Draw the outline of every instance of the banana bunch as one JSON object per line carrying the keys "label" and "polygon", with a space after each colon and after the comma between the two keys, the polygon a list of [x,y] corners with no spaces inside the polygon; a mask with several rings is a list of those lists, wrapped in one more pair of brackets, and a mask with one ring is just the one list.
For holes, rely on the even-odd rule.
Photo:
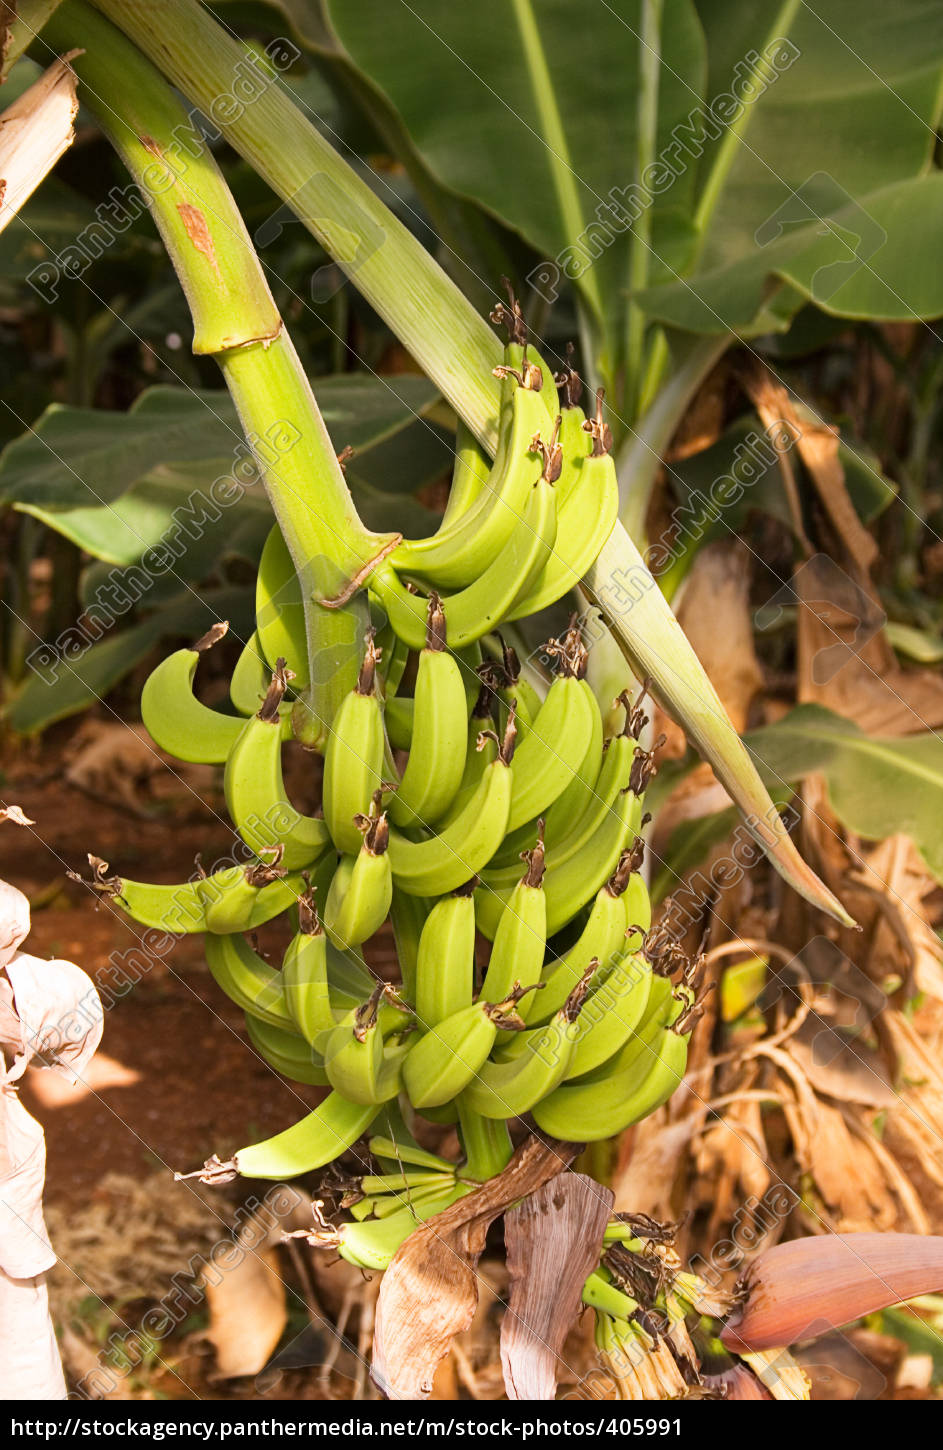
{"label": "banana bunch", "polygon": [[[336,1247],[366,1267],[381,1267],[397,1236],[503,1166],[512,1151],[506,1123],[527,1113],[546,1134],[577,1141],[605,1138],[654,1110],[680,1082],[698,1006],[699,978],[654,934],[642,867],[643,796],[654,771],[653,752],[639,744],[647,716],[624,692],[605,715],[586,678],[587,652],[575,623],[543,648],[547,670],[524,668],[498,627],[560,600],[586,571],[612,529],[617,509],[616,479],[601,392],[590,419],[580,409],[582,386],[570,367],[556,381],[531,347],[514,297],[493,315],[509,333],[501,379],[500,442],[493,462],[460,430],[449,506],[434,537],[399,541],[362,581],[372,612],[355,683],[336,708],[320,761],[318,810],[306,815],[290,801],[282,769],[285,743],[305,740],[305,694],[311,674],[301,587],[281,532],[274,527],[259,562],[254,632],[235,661],[226,707],[210,708],[194,692],[198,667],[228,628],[220,622],[193,646],[171,653],[148,678],[142,697],[142,720],[159,746],[181,759],[220,765],[237,848],[229,858],[174,885],[125,879],[93,855],[91,886],[143,925],[169,933],[202,932],[213,982],[243,1011],[252,1049],[289,1081],[329,1089],[323,1101],[292,1127],[200,1170],[208,1182],[238,1174],[277,1179],[322,1169],[380,1123],[394,1123],[378,1173],[366,1175]],[[428,1161],[401,1117],[457,1123],[464,1155],[460,1165]],[[387,983],[367,966],[368,943],[391,921],[402,979]],[[281,962],[260,951],[256,931],[283,918]]]}

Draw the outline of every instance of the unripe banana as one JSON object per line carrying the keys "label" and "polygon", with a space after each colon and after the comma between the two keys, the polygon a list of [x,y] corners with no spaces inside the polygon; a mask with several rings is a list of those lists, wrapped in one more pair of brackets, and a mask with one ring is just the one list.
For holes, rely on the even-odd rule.
{"label": "unripe banana", "polygon": [[245,724],[227,759],[224,775],[224,791],[228,810],[243,840],[255,853],[280,843],[283,847],[282,864],[289,870],[313,864],[329,847],[331,838],[325,820],[300,814],[288,801],[282,771],[281,755],[282,723],[281,711],[289,674],[284,658],[279,658],[261,707]]}
{"label": "unripe banana", "polygon": [[222,714],[202,704],[193,694],[193,680],[201,655],[224,637],[228,630],[228,622],[215,625],[191,647],[175,651],[158,664],[148,677],[141,695],[141,716],[146,729],[159,747],[180,759],[188,762],[214,764],[225,761],[243,726],[242,718]]}
{"label": "unripe banana", "polygon": [[[269,688],[271,676],[258,633],[254,632],[246,643],[238,658],[230,680],[230,699],[237,712],[245,718],[258,713]],[[279,714],[283,721],[283,738],[289,738],[292,701],[283,700],[279,706]]]}
{"label": "unripe banana", "polygon": [[615,966],[588,999],[575,1029],[573,1051],[564,1076],[568,1079],[590,1072],[611,1058],[632,1037],[646,1010],[653,976],[651,964],[642,953],[633,953]]}
{"label": "unripe banana", "polygon": [[374,795],[369,814],[356,817],[355,822],[363,837],[361,847],[355,859],[343,859],[333,877],[324,908],[324,927],[332,943],[340,950],[357,947],[375,933],[386,919],[392,899],[392,871],[387,849],[389,833],[386,815],[379,808],[380,790]]}
{"label": "unripe banana", "polygon": [[590,960],[597,959],[605,969],[627,950],[625,894],[628,882],[634,879],[630,874],[634,853],[626,850],[622,855],[612,876],[597,892],[588,918],[578,939],[564,955],[547,963],[542,974],[543,988],[522,1008],[522,1016],[529,1025],[548,1020],[561,1007],[581,976]]}
{"label": "unripe banana", "polygon": [[[503,730],[509,710],[514,709],[521,739],[526,738],[526,734],[541,706],[543,697],[527,679],[516,650],[497,632],[502,654],[502,661],[500,665],[495,661],[490,662],[488,679],[493,685],[502,708],[499,717],[499,727]],[[483,680],[487,677],[482,673]]]}
{"label": "unripe banana", "polygon": [[469,511],[488,483],[491,461],[464,420],[459,417],[457,424],[454,465],[447,503],[442,519],[441,531],[445,532]]}
{"label": "unripe banana", "polygon": [[329,1086],[329,1080],[322,1055],[294,1032],[273,1025],[247,1013],[246,1026],[251,1043],[268,1064],[291,1081],[313,1086]]}
{"label": "unripe banana", "polygon": [[501,1001],[517,982],[526,988],[540,981],[546,947],[547,931],[546,899],[543,888],[544,862],[543,821],[538,821],[537,844],[529,851],[522,853],[527,865],[525,874],[513,889],[502,911],[495,933],[486,974],[481,989],[481,997],[487,1001]]}
{"label": "unripe banana", "polygon": [[690,996],[684,988],[675,989],[670,979],[654,972],[650,983],[647,1003],[641,1020],[626,1042],[615,1054],[583,1075],[580,1082],[591,1083],[603,1082],[614,1076],[626,1076],[632,1072],[645,1072],[654,1059],[653,1046],[662,1029],[678,1022],[691,1006]]}
{"label": "unripe banana", "polygon": [[324,1048],[325,1071],[332,1086],[352,1102],[380,1104],[395,1096],[400,1088],[400,1071],[408,1048],[408,1044],[394,1044],[386,1047],[379,1021],[379,1002],[389,994],[386,983],[378,983],[370,998],[334,1028],[327,1038]]}
{"label": "unripe banana", "polygon": [[[517,598],[528,590],[549,557],[556,535],[556,502],[552,483],[542,473],[528,494],[524,507],[504,547],[465,589],[442,598],[448,620],[449,644],[454,651],[482,638],[505,618]],[[369,587],[386,610],[394,631],[414,650],[424,648],[426,603],[420,595],[409,593],[388,557],[370,574]]]}
{"label": "unripe banana", "polygon": [[591,966],[561,1009],[547,1025],[518,1035],[521,1046],[515,1041],[502,1061],[484,1063],[462,1094],[463,1099],[474,1111],[487,1118],[504,1119],[523,1115],[554,1090],[567,1074],[575,1046],[575,1031],[594,967]]}
{"label": "unripe banana", "polygon": [[78,872],[68,871],[67,875],[72,879],[89,886],[104,900],[113,900],[127,914],[145,926],[174,935],[188,934],[205,930],[205,907],[197,879],[179,883],[142,883],[109,874],[109,863],[89,852],[88,860],[92,870],[91,880],[87,883]]}
{"label": "unripe banana", "polygon": [[686,1065],[689,1033],[680,1033],[670,1026],[661,1029],[651,1049],[652,1059],[648,1067],[633,1067],[598,1082],[586,1082],[559,1087],[533,1110],[535,1121],[544,1132],[563,1139],[577,1135],[580,1141],[594,1141],[617,1134],[657,1109],[681,1085]]}
{"label": "unripe banana", "polygon": [[433,592],[429,599],[426,644],[420,655],[415,689],[414,722],[411,734],[408,761],[390,808],[391,820],[399,827],[433,825],[442,815],[460,788],[465,765],[467,721],[466,695],[462,669],[446,647],[447,620],[437,594]]}
{"label": "unripe banana", "polygon": [[221,990],[250,1016],[288,1031],[294,1031],[294,1022],[287,1003],[282,973],[272,968],[240,934],[222,935],[207,933],[204,939],[204,951],[211,974]]}
{"label": "unripe banana", "polygon": [[437,835],[415,842],[393,830],[390,836],[389,852],[395,886],[410,895],[437,896],[454,890],[479,871],[493,856],[504,835],[512,790],[513,719],[496,758],[486,770],[478,789],[464,810]]}
{"label": "unripe banana", "polygon": [[582,425],[592,440],[591,456],[577,456],[574,481],[561,475],[562,489],[559,496],[557,540],[553,553],[527,592],[516,601],[507,618],[512,620],[533,614],[548,607],[574,588],[596,559],[611,534],[618,515],[619,499],[618,479],[610,451],[612,444],[611,432],[602,417],[603,388],[597,391],[595,420]]}
{"label": "unripe banana", "polygon": [[549,431],[553,424],[539,391],[544,376],[539,368],[527,364],[527,371],[516,375],[516,369],[500,370],[514,388],[507,428],[501,432],[498,452],[494,465],[474,502],[453,524],[444,524],[431,538],[403,542],[392,552],[391,561],[396,570],[429,580],[438,588],[459,588],[470,585],[504,549],[526,507],[528,495],[540,474],[541,463],[532,439]]}
{"label": "unripe banana", "polygon": [[400,995],[408,1003],[415,1004],[419,948],[423,928],[431,907],[424,898],[409,895],[396,889],[394,884],[390,912],[398,962],[402,979]]}
{"label": "unripe banana", "polygon": [[[632,757],[637,748],[635,741],[622,736],[611,739],[599,779],[594,803],[586,809],[571,833],[555,844],[547,846],[544,886],[547,905],[547,935],[552,936],[586,904],[613,872],[629,839],[637,832],[641,822],[641,801],[630,786]],[[513,867],[503,865],[482,870],[482,885],[478,892],[479,928],[493,938],[499,920],[500,902],[507,900],[513,889]]]}
{"label": "unripe banana", "polygon": [[512,1028],[523,1024],[515,1009],[521,993],[513,992],[501,1003],[478,1002],[445,1019],[419,1039],[412,1047],[403,1066],[403,1085],[413,1106],[422,1109],[447,1104],[462,1091],[479,1071],[491,1052],[499,1028]]}
{"label": "unripe banana", "polygon": [[376,671],[378,656],[371,634],[367,640],[365,656],[356,687],[343,700],[332,725],[325,751],[322,791],[322,806],[327,827],[339,851],[349,855],[357,855],[362,841],[354,818],[368,813],[374,792],[382,786],[385,744],[382,710],[376,692]]}
{"label": "unripe banana", "polygon": [[490,665],[483,665],[479,669],[481,684],[468,721],[465,760],[461,782],[440,824],[440,830],[450,824],[463,811],[477,791],[487,767],[495,760],[498,750],[498,738],[495,732],[494,700],[495,696]]}
{"label": "unripe banana", "polygon": [[335,1006],[332,1001],[327,965],[327,941],[309,888],[300,899],[298,905],[299,929],[289,943],[283,956],[281,974],[286,1006],[293,1023],[309,1046],[320,1042],[324,1034],[332,1030],[336,1024]]}
{"label": "unripe banana", "polygon": [[573,779],[573,764],[582,760],[594,737],[599,708],[591,689],[584,679],[588,657],[577,632],[574,628],[561,646],[552,641],[545,649],[557,655],[560,671],[529,727],[524,731],[515,756],[514,787],[508,825],[508,833],[536,818],[557,800]]}
{"label": "unripe banana", "polygon": [[381,1162],[387,1162],[399,1166],[404,1163],[435,1172],[454,1172],[454,1166],[449,1160],[423,1149],[415,1143],[405,1143],[375,1134],[369,1140],[368,1147],[372,1157]]}
{"label": "unripe banana", "polygon": [[256,589],[256,630],[270,669],[275,669],[278,658],[284,658],[293,674],[297,691],[303,691],[309,683],[309,671],[303,601],[297,571],[277,523],[272,528],[265,542],[259,562]]}
{"label": "unripe banana", "polygon": [[370,1271],[381,1272],[388,1267],[394,1255],[419,1224],[428,1220],[471,1191],[471,1186],[453,1181],[450,1185],[412,1205],[406,1205],[390,1216],[379,1220],[342,1224],[338,1230],[327,1230],[318,1237],[309,1236],[309,1242],[316,1246],[334,1248],[344,1258],[356,1266]]}
{"label": "unripe banana", "polygon": [[294,1177],[323,1166],[339,1156],[367,1131],[380,1110],[376,1104],[356,1104],[334,1090],[317,1108],[289,1128],[263,1141],[238,1150],[229,1165],[210,1160],[202,1172],[205,1181],[220,1181],[218,1174],[235,1171],[242,1176],[273,1180]]}
{"label": "unripe banana", "polygon": [[246,931],[259,926],[286,910],[297,901],[302,889],[300,876],[289,876],[280,865],[280,847],[271,852],[263,852],[272,858],[268,864],[259,861],[243,866],[228,867],[200,878],[195,885],[203,902],[205,927],[208,932],[227,934]]}
{"label": "unripe banana", "polygon": [[475,909],[473,893],[478,879],[473,878],[450,895],[437,901],[427,916],[419,938],[416,977],[415,999],[417,1018],[425,1031],[472,1003],[474,994],[475,932]]}

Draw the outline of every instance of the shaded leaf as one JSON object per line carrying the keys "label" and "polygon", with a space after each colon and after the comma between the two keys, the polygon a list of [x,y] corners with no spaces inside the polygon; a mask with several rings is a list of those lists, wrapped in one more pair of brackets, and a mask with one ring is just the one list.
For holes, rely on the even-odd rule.
{"label": "shaded leaf", "polygon": [[133,666],[146,658],[160,638],[177,635],[197,638],[219,619],[230,619],[234,637],[248,639],[253,629],[254,603],[251,590],[233,588],[197,593],[188,591],[175,596],[140,623],[108,635],[79,653],[73,644],[57,664],[51,658],[43,673],[31,673],[5,715],[12,729],[29,735],[100,700]]}
{"label": "shaded leaf", "polygon": [[860,835],[876,841],[898,832],[912,838],[938,881],[943,879],[943,846],[938,825],[943,811],[943,740],[934,734],[893,738],[865,735],[854,722],[817,705],[801,705],[775,724],[750,733],[744,738],[763,778],[770,786],[797,781],[814,772],[824,775],[830,803],[843,825]]}
{"label": "shaded leaf", "polygon": [[[648,52],[641,42],[642,0],[616,0],[580,18],[578,45],[574,43],[572,6],[565,0],[521,0],[513,6],[494,0],[469,8],[436,0],[419,14],[404,6],[381,27],[371,0],[347,0],[327,6],[331,22],[348,53],[397,108],[415,147],[437,180],[478,202],[552,259],[572,248],[580,257],[578,286],[600,321],[620,334],[631,231],[627,221],[608,227],[605,220],[646,163],[640,140],[639,75]],[[666,0],[659,44],[660,68],[654,129],[656,154],[670,145],[671,132],[701,99],[705,62],[703,38],[691,0]],[[684,264],[692,249],[695,166],[687,165],[651,198],[652,245],[646,255],[650,270],[663,277]],[[601,234],[609,245],[594,244]]]}
{"label": "shaded leaf", "polygon": [[[131,563],[173,528],[173,510],[185,503],[182,479],[208,490],[216,477],[226,477],[247,452],[230,396],[222,391],[192,391],[160,385],[145,391],[127,413],[51,405],[32,430],[8,445],[0,456],[0,500],[37,517],[113,562]],[[426,379],[409,375],[378,379],[358,374],[346,374],[317,380],[318,401],[337,450],[349,445],[355,449],[356,473],[370,479],[380,463],[368,464],[370,451],[390,447],[405,429],[425,460],[420,471],[443,468],[448,457],[439,432],[428,433],[422,416],[437,402],[436,389]],[[271,440],[269,449],[290,446],[290,440]],[[183,471],[163,472],[169,465]],[[244,477],[244,461],[237,474]]]}

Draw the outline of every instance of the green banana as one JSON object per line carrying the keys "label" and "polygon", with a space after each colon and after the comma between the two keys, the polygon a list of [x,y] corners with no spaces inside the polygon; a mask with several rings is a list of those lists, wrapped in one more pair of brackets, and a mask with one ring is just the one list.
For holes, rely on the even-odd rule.
{"label": "green banana", "polygon": [[[604,969],[629,949],[635,950],[641,941],[637,936],[627,939],[627,916],[631,913],[634,919],[644,917],[643,904],[638,898],[640,885],[649,918],[651,909],[647,893],[640,877],[631,874],[639,853],[632,849],[623,852],[611,877],[597,892],[588,918],[577,940],[562,956],[547,963],[542,972],[543,989],[522,1009],[522,1015],[529,1025],[547,1020],[560,1008],[591,959],[601,961]],[[632,908],[630,913],[625,905],[627,888],[632,885]]]}
{"label": "green banana", "polygon": [[471,508],[488,483],[491,461],[464,420],[459,417],[457,424],[455,458],[448,499],[442,518],[441,530],[446,531]]}
{"label": "green banana", "polygon": [[[547,845],[544,887],[547,904],[547,935],[552,935],[591,899],[615,869],[627,841],[641,823],[641,802],[631,787],[633,759],[638,747],[632,738],[622,735],[610,739],[592,800],[569,833],[556,843]],[[515,867],[510,864],[484,868],[478,896],[480,930],[492,940],[500,918],[500,904],[508,899],[514,887]]]}
{"label": "green banana", "polygon": [[247,1033],[254,1047],[267,1063],[282,1075],[292,1081],[312,1086],[330,1086],[322,1055],[295,1033],[260,1020],[257,1016],[247,1013],[246,1018]]}
{"label": "green banana", "polygon": [[455,1013],[424,1034],[412,1047],[402,1068],[403,1086],[413,1106],[422,1109],[450,1103],[478,1073],[492,1051],[498,1030],[524,1026],[515,1008],[524,988],[511,992],[501,1003],[478,1002]]}
{"label": "green banana", "polygon": [[385,742],[382,709],[376,691],[376,671],[379,657],[371,631],[367,639],[364,659],[356,686],[343,700],[332,725],[325,751],[322,790],[322,808],[329,832],[338,850],[348,855],[357,855],[362,841],[354,818],[368,813],[374,792],[383,785]]}
{"label": "green banana", "polygon": [[566,789],[573,777],[573,762],[582,758],[593,741],[599,708],[585,675],[588,657],[576,629],[571,629],[562,644],[551,642],[544,651],[556,655],[560,670],[528,729],[524,730],[515,754],[514,786],[507,830],[512,831],[543,813]]}
{"label": "green banana", "polygon": [[622,1047],[609,1058],[584,1074],[581,1080],[588,1083],[604,1081],[613,1076],[623,1076],[640,1069],[644,1072],[653,1060],[653,1046],[661,1030],[676,1023],[691,1007],[690,997],[684,989],[675,990],[670,979],[654,972],[650,980],[648,999],[641,1021]]}
{"label": "green banana", "polygon": [[148,677],[141,695],[141,718],[148,732],[160,748],[182,760],[194,763],[218,764],[225,761],[243,726],[242,718],[223,714],[204,705],[193,694],[193,679],[202,654],[224,637],[228,630],[228,623],[222,622],[215,625],[191,647],[175,651],[158,664]]}
{"label": "green banana", "polygon": [[[237,712],[245,718],[257,713],[268,691],[271,676],[258,633],[254,632],[246,643],[238,658],[230,680],[230,699]],[[293,703],[286,699],[279,704],[279,714],[283,721],[283,739],[290,736],[290,720]]]}
{"label": "green banana", "polygon": [[282,728],[280,712],[286,689],[288,672],[284,658],[279,658],[268,689],[259,709],[244,725],[227,758],[224,776],[224,790],[227,807],[241,838],[255,852],[281,844],[283,848],[282,865],[289,870],[312,864],[330,845],[330,835],[324,819],[303,815],[289,803],[283,779],[281,756]]}
{"label": "green banana", "polygon": [[286,910],[296,902],[303,887],[300,876],[289,876],[280,864],[280,847],[261,853],[272,857],[271,862],[256,861],[244,866],[232,866],[199,878],[196,883],[197,891],[203,903],[205,928],[208,932],[226,934],[245,931],[261,925]]}
{"label": "green banana", "polygon": [[197,879],[171,884],[139,882],[109,874],[109,863],[89,852],[88,860],[93,873],[88,883],[80,874],[70,870],[66,872],[69,878],[89,886],[104,900],[114,900],[125,913],[145,926],[173,935],[190,934],[205,931],[205,910]]}
{"label": "green banana", "polygon": [[391,831],[389,849],[394,885],[409,895],[438,896],[454,890],[476,873],[494,854],[504,835],[512,790],[512,760],[514,744],[514,722],[512,717],[494,762],[487,767],[477,790],[463,811],[436,835],[416,842],[395,831]]}
{"label": "green banana", "polygon": [[462,1100],[474,1111],[487,1118],[504,1119],[520,1116],[528,1112],[559,1085],[567,1074],[575,1047],[575,1031],[595,964],[591,965],[560,1010],[546,1026],[520,1033],[501,1061],[486,1061],[462,1094]]}
{"label": "green banana", "polygon": [[390,1138],[374,1135],[369,1140],[368,1147],[372,1156],[378,1160],[398,1164],[406,1164],[436,1172],[454,1172],[454,1166],[447,1159],[423,1149],[414,1143],[404,1144]]}
{"label": "green banana", "polygon": [[410,1044],[386,1045],[379,1020],[380,1000],[389,995],[388,985],[382,982],[377,984],[369,999],[344,1018],[327,1037],[323,1049],[325,1070],[332,1087],[351,1101],[364,1104],[380,1104],[395,1096],[399,1092],[401,1068]]}
{"label": "green banana", "polygon": [[498,747],[493,706],[494,692],[489,682],[491,666],[483,665],[479,669],[481,684],[468,721],[466,748],[462,778],[458,788],[441,821],[440,830],[450,824],[465,808],[477,790],[487,767],[492,764],[497,755]]}
{"label": "green banana", "polygon": [[540,981],[547,939],[547,923],[546,900],[543,888],[545,861],[542,821],[538,821],[536,846],[521,854],[528,865],[525,873],[513,889],[503,909],[495,932],[487,970],[481,989],[482,999],[489,1001],[501,1001],[517,982],[526,987],[533,986]]}
{"label": "green banana", "polygon": [[229,1164],[220,1164],[218,1160],[209,1160],[201,1175],[205,1181],[219,1181],[219,1173],[231,1174],[233,1170],[242,1176],[274,1180],[297,1176],[323,1166],[339,1156],[367,1131],[380,1110],[377,1104],[359,1104],[351,1102],[335,1090],[315,1109],[289,1128],[263,1141],[237,1150]]}
{"label": "green banana", "polygon": [[[530,489],[522,512],[504,546],[465,589],[442,598],[448,621],[448,642],[453,651],[478,640],[500,623],[518,597],[527,591],[547,560],[556,538],[556,502],[552,482],[542,473]],[[369,586],[387,612],[394,631],[413,649],[422,650],[425,640],[426,603],[420,595],[411,593],[401,581],[388,556],[370,575]]]}
{"label": "green banana", "polygon": [[397,957],[402,978],[401,998],[415,1005],[419,947],[423,928],[431,907],[425,899],[399,891],[394,884],[390,912]]}
{"label": "green banana", "polygon": [[522,738],[542,705],[542,697],[526,677],[516,651],[499,632],[495,633],[502,652],[502,660],[500,664],[495,660],[489,662],[490,673],[487,677],[492,685],[501,708],[499,724],[502,728],[508,711],[514,708]]}
{"label": "green banana", "polygon": [[592,993],[575,1028],[573,1051],[564,1076],[568,1079],[590,1072],[614,1056],[634,1034],[647,1006],[653,975],[651,963],[642,953],[633,953],[616,965],[606,978]]}
{"label": "green banana", "polygon": [[576,454],[575,479],[561,477],[562,488],[558,500],[558,522],[556,543],[552,554],[526,593],[518,599],[506,617],[509,621],[533,614],[548,607],[574,588],[596,559],[610,535],[618,517],[619,499],[618,479],[611,454],[612,434],[602,415],[603,391],[597,390],[595,419],[582,425],[593,441],[590,456]]}
{"label": "green banana", "polygon": [[269,667],[274,669],[279,658],[285,658],[294,676],[296,692],[304,691],[309,682],[309,673],[303,602],[298,575],[278,524],[269,531],[259,562],[256,585],[256,631]]}
{"label": "green banana", "polygon": [[461,785],[465,764],[468,721],[463,673],[456,659],[446,648],[447,621],[438,594],[434,592],[429,596],[426,641],[419,659],[414,699],[414,722],[410,737],[409,758],[390,808],[391,821],[398,827],[433,825],[447,808]]}
{"label": "green banana", "polygon": [[413,726],[415,715],[415,702],[412,697],[397,697],[386,700],[384,707],[384,723],[391,746],[395,749],[408,751],[411,747]]}
{"label": "green banana", "polygon": [[295,1024],[287,1002],[282,973],[270,966],[240,934],[221,935],[208,933],[204,938],[204,951],[211,975],[224,993],[250,1016],[290,1032],[294,1032]]}
{"label": "green banana", "polygon": [[335,1005],[332,1000],[327,961],[327,940],[317,914],[310,887],[298,901],[299,928],[288,945],[283,956],[281,973],[286,1006],[293,1025],[309,1045],[320,1043],[324,1033],[331,1031],[336,1024]]}
{"label": "green banana", "polygon": [[471,585],[495,558],[502,553],[526,509],[528,496],[539,476],[541,466],[534,440],[553,426],[541,394],[543,370],[527,362],[519,373],[513,368],[494,370],[507,381],[519,383],[513,394],[508,427],[502,431],[496,460],[476,499],[452,524],[444,524],[435,535],[416,541],[404,541],[392,552],[391,563],[397,571],[429,580],[438,588],[460,588]]}
{"label": "green banana", "polygon": [[592,800],[597,780],[604,760],[603,751],[604,726],[601,713],[597,707],[593,716],[591,739],[567,786],[545,813],[546,835],[548,841],[553,842],[569,832]]}
{"label": "green banana", "polygon": [[386,919],[392,901],[392,873],[388,850],[389,830],[386,815],[379,808],[381,793],[378,789],[374,795],[369,814],[355,817],[355,822],[362,833],[362,844],[356,858],[343,858],[335,873],[324,906],[323,925],[330,940],[340,951],[359,946],[376,932]]}
{"label": "green banana", "polygon": [[474,878],[435,903],[425,920],[418,942],[415,995],[416,1014],[423,1030],[428,1030],[471,1003],[474,995],[475,933],[475,909],[473,893],[478,879]]}
{"label": "green banana", "polygon": [[414,1204],[409,1204],[390,1216],[380,1220],[346,1223],[336,1230],[326,1230],[319,1236],[309,1235],[309,1241],[313,1246],[334,1248],[343,1258],[362,1269],[381,1272],[388,1268],[393,1256],[419,1224],[426,1221],[472,1191],[472,1187],[454,1180],[440,1191]]}
{"label": "green banana", "polygon": [[677,1088],[684,1077],[690,1033],[678,1032],[675,1026],[661,1027],[652,1046],[650,1063],[633,1066],[598,1082],[586,1082],[561,1086],[535,1107],[533,1113],[537,1125],[546,1133],[562,1139],[574,1138],[586,1142],[613,1136],[657,1109]]}

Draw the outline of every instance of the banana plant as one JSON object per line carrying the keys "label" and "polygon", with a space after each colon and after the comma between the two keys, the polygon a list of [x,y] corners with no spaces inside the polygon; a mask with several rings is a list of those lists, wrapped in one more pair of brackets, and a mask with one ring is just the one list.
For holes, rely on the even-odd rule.
{"label": "banana plant", "polygon": [[[498,340],[481,316],[429,254],[294,104],[286,90],[273,83],[258,94],[250,107],[216,108],[220,130],[321,242],[426,371],[484,447],[493,453],[496,447],[500,392],[491,372],[502,361]],[[653,680],[655,688],[715,769],[779,873],[815,904],[846,921],[848,914],[802,862],[725,711],[623,525],[617,523],[603,553],[584,580],[589,596],[599,601],[621,650]],[[170,0],[158,12],[101,0],[96,7],[128,35],[193,103],[210,111],[217,97],[231,94],[245,56],[242,46],[194,0]],[[686,369],[682,391],[695,386],[697,368]],[[163,43],[171,26],[175,44]],[[636,584],[625,604],[626,585]],[[544,77],[544,101],[551,83]]]}

